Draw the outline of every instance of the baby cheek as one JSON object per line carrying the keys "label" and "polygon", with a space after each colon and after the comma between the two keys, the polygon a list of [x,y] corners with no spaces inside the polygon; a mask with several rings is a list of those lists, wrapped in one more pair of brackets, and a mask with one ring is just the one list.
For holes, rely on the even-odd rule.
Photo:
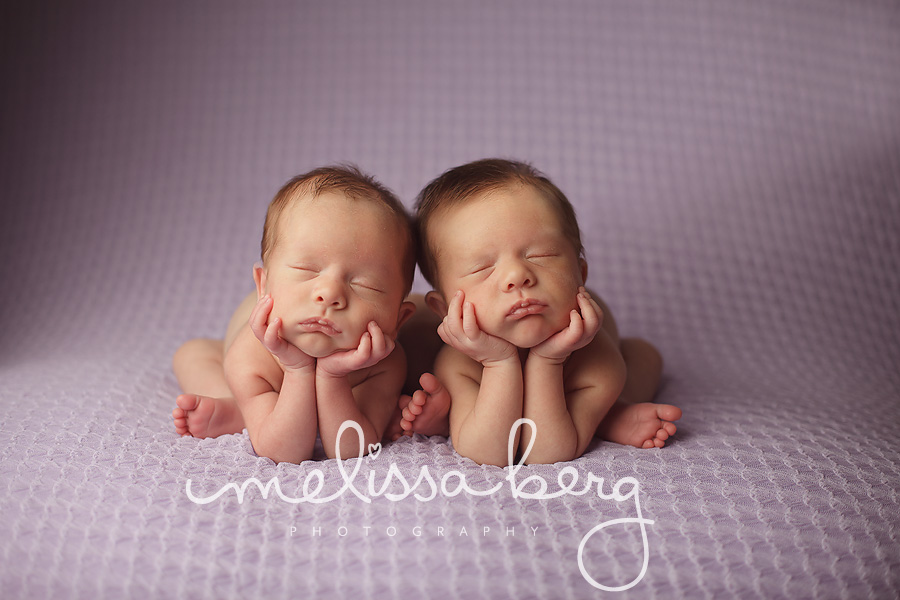
{"label": "baby cheek", "polygon": [[366,331],[369,323],[373,321],[386,333],[392,333],[396,326],[397,316],[395,311],[383,306],[373,305],[366,310],[361,312],[359,319],[360,335]]}
{"label": "baby cheek", "polygon": [[567,315],[573,309],[578,309],[577,295],[580,285],[584,285],[574,278],[567,278],[567,281],[560,281],[561,299],[560,297],[562,311]]}

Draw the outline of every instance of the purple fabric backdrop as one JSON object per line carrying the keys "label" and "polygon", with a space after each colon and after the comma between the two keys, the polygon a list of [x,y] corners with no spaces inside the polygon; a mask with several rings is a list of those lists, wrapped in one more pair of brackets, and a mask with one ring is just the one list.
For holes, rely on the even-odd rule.
{"label": "purple fabric backdrop", "polygon": [[[580,476],[638,479],[650,559],[646,573],[625,598],[763,597],[884,598],[900,595],[900,455],[895,444],[900,417],[900,14],[897,2],[778,1],[478,2],[193,2],[33,4],[0,8],[2,61],[0,275],[0,594],[6,597],[393,597],[593,597],[600,594],[578,570],[578,542],[601,521],[635,516],[634,507],[590,494],[543,501],[515,498],[508,488],[489,496],[365,502],[349,493],[328,504],[298,506],[253,492],[240,504],[232,493],[202,506],[189,501],[186,480],[207,496],[229,482],[276,477],[296,496],[305,477],[321,468],[331,486],[341,479],[335,461],[276,466],[251,454],[246,434],[201,441],[176,437],[169,417],[177,387],[169,366],[173,350],[191,336],[221,336],[230,311],[249,288],[266,203],[288,177],[323,164],[347,160],[376,175],[410,205],[418,190],[446,167],[495,154],[528,160],[551,176],[577,208],[591,266],[589,284],[608,300],[625,335],[642,335],[659,345],[667,363],[660,400],[685,408],[677,440],[659,452],[599,443],[572,465]],[[382,481],[391,462],[411,478],[426,464],[436,478],[455,470],[486,488],[506,474],[460,459],[443,437],[392,443],[364,467]],[[606,585],[622,585],[638,576],[643,541],[636,524],[599,532],[585,545],[585,570]],[[563,465],[526,468],[554,482]]]}

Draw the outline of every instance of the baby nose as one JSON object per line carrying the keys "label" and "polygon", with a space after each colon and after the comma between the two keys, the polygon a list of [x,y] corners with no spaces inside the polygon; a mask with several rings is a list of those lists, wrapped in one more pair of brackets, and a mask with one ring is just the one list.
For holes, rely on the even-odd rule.
{"label": "baby nose", "polygon": [[521,266],[516,266],[510,269],[505,280],[505,287],[506,291],[511,291],[517,288],[530,287],[534,282],[534,276],[528,269]]}
{"label": "baby nose", "polygon": [[324,282],[315,289],[315,299],[316,303],[326,305],[337,308],[343,308],[347,302],[341,285],[336,282]]}

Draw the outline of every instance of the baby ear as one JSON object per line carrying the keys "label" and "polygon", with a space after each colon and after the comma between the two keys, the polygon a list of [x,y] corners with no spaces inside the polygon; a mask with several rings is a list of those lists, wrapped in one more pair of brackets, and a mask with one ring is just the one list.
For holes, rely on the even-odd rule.
{"label": "baby ear", "polygon": [[582,283],[586,285],[587,278],[588,272],[588,264],[585,258],[579,258],[579,262],[581,273]]}
{"label": "baby ear", "polygon": [[253,268],[253,275],[258,294],[258,298],[261,298],[265,294],[266,280],[266,273],[264,268],[261,263],[257,262]]}
{"label": "baby ear", "polygon": [[435,291],[431,291],[426,294],[425,299],[426,304],[432,312],[442,319],[448,314],[448,306],[442,295]]}
{"label": "baby ear", "polygon": [[401,305],[399,310],[398,317],[397,330],[399,330],[402,325],[412,317],[416,310],[416,303],[409,301],[404,301]]}

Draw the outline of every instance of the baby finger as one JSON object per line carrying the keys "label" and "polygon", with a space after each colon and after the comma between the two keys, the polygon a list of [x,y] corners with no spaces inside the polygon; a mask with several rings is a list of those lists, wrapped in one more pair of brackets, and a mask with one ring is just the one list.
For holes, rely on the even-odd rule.
{"label": "baby finger", "polygon": [[386,339],[381,328],[373,321],[368,324],[368,331],[370,334],[372,346],[372,353],[376,356],[383,356],[387,346]]}
{"label": "baby finger", "polygon": [[581,339],[585,329],[585,323],[582,317],[578,312],[579,311],[573,309],[570,314],[570,321],[567,333],[567,337],[570,343],[577,343]]}
{"label": "baby finger", "polygon": [[463,309],[462,328],[466,336],[470,339],[476,338],[480,332],[476,319],[474,305],[470,302],[465,302]]}
{"label": "baby finger", "polygon": [[599,329],[602,323],[602,310],[597,303],[586,294],[578,296],[578,303],[581,310],[581,316],[584,322],[585,330],[595,332]]}
{"label": "baby finger", "polygon": [[252,331],[261,339],[265,331],[267,322],[271,309],[268,305],[269,296],[263,296],[254,307],[249,318],[249,323]]}
{"label": "baby finger", "polygon": [[356,355],[366,362],[372,355],[372,335],[367,331],[363,333],[363,334],[356,352]]}
{"label": "baby finger", "polygon": [[263,342],[264,344],[271,352],[276,353],[281,350],[283,340],[280,337],[279,333],[281,321],[277,317],[268,324],[265,330]]}

